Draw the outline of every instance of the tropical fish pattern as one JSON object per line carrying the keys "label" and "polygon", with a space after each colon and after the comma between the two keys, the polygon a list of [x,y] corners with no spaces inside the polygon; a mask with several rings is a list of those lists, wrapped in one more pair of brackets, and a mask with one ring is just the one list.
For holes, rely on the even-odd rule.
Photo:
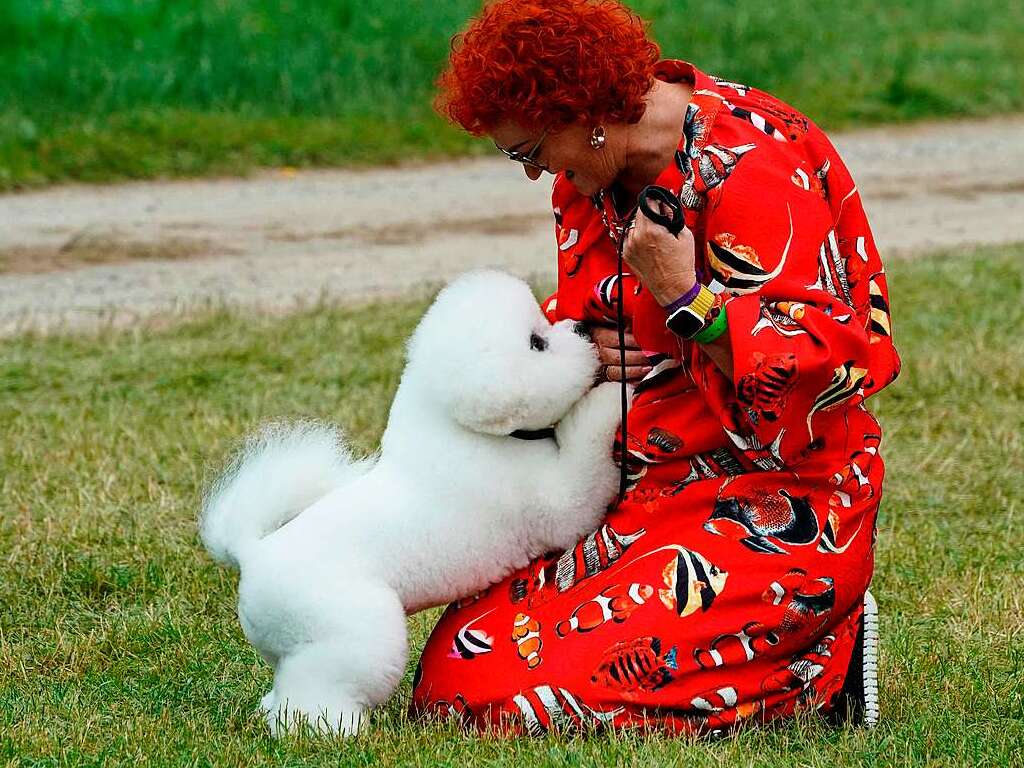
{"label": "tropical fish pattern", "polygon": [[741,664],[752,661],[759,654],[779,643],[779,636],[774,632],[767,629],[764,624],[756,621],[750,621],[737,631],[718,635],[711,642],[707,648],[698,648],[694,650],[694,659],[699,667],[704,669]]}
{"label": "tropical fish pattern", "polygon": [[719,496],[704,527],[708,532],[734,539],[755,552],[784,555],[788,552],[782,545],[806,545],[815,541],[819,532],[817,516],[807,497],[797,496],[783,487],[773,491],[763,487],[757,487],[739,493],[733,492]]}
{"label": "tropical fish pattern", "polygon": [[654,691],[670,682],[674,671],[678,669],[676,654],[677,649],[673,647],[663,654],[661,638],[646,636],[616,643],[609,647],[591,678],[591,683],[618,691],[627,696],[638,691]]}
{"label": "tropical fish pattern", "polygon": [[754,357],[755,365],[753,370],[743,376],[737,383],[737,395],[739,402],[747,408],[749,417],[755,422],[762,418],[768,421],[776,421],[780,419],[786,407],[789,394],[797,383],[798,370],[796,356],[792,353],[777,353],[770,356],[755,352]]}
{"label": "tropical fish pattern", "polygon": [[567,591],[583,581],[607,569],[619,559],[630,547],[644,535],[645,530],[641,528],[631,533],[621,534],[610,525],[604,524],[595,532],[587,536],[575,548],[564,553],[555,563],[555,587],[561,592]]}
{"label": "tropical fish pattern", "polygon": [[635,583],[621,585],[614,585],[607,587],[594,597],[579,605],[567,618],[556,625],[555,632],[560,639],[572,633],[587,633],[595,630],[610,622],[622,624],[653,595],[654,589],[650,585]]}
{"label": "tropical fish pattern", "polygon": [[528,668],[532,670],[539,666],[542,661],[540,654],[543,644],[540,633],[541,627],[538,621],[523,613],[517,613],[514,619],[511,638],[515,645],[517,654],[521,660],[525,661]]}
{"label": "tropical fish pattern", "polygon": [[489,653],[493,650],[494,638],[480,628],[470,628],[486,615],[493,613],[493,609],[482,616],[473,619],[465,624],[454,636],[450,654],[451,658],[473,659],[482,654]]}
{"label": "tropical fish pattern", "polygon": [[608,710],[597,710],[583,703],[567,689],[548,685],[541,685],[515,695],[511,701],[518,711],[526,733],[533,736],[541,736],[553,730],[557,731],[578,730],[595,727],[611,722],[624,708],[619,707]]}
{"label": "tropical fish pattern", "polygon": [[563,174],[556,175],[552,194],[558,291],[540,304],[548,318],[614,326],[619,309],[652,370],[635,388],[626,429],[608,449],[628,470],[627,492],[596,529],[565,551],[550,552],[518,568],[501,582],[445,611],[424,650],[413,690],[413,711],[455,716],[470,726],[534,735],[556,731],[657,724],[672,732],[721,733],[739,725],[786,718],[802,707],[830,711],[845,684],[872,567],[877,511],[883,496],[882,431],[869,409],[872,395],[897,377],[899,365],[885,273],[854,181],[828,138],[798,111],[751,85],[711,77],[682,61],[659,62],[656,77],[692,87],[674,157],[653,181],[678,195],[692,234],[699,277],[719,295],[728,320],[732,370],[727,376],[701,347],[666,330],[664,311],[634,274],[617,275],[616,249],[630,221],[605,193],[583,197]]}
{"label": "tropical fish pattern", "polygon": [[665,566],[662,571],[662,581],[665,587],[658,591],[659,599],[665,607],[681,618],[688,616],[698,611],[708,612],[717,596],[725,589],[728,574],[699,553],[678,545],[670,545],[650,554],[655,554],[666,549],[675,550],[676,554]]}

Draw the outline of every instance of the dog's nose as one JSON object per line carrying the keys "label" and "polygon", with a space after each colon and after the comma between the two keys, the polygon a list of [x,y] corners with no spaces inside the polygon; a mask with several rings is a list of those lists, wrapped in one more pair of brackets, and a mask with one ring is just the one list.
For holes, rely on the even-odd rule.
{"label": "dog's nose", "polygon": [[588,327],[585,323],[581,322],[576,322],[572,327],[573,332],[585,338],[590,338],[590,335]]}

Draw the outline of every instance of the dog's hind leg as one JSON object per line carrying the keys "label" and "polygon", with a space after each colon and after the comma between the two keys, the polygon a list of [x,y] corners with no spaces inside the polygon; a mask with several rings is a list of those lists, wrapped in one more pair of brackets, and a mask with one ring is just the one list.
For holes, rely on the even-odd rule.
{"label": "dog's hind leg", "polygon": [[273,688],[261,703],[272,733],[278,735],[305,720],[309,726],[321,732],[353,735],[366,725],[370,709],[385,702],[395,690],[403,675],[407,658],[407,644],[405,611],[396,595],[389,589],[376,586],[351,584],[345,586],[341,610],[336,615],[345,616],[350,620],[342,625],[333,621],[322,628],[323,638],[296,647],[293,652],[281,657],[275,671]]}

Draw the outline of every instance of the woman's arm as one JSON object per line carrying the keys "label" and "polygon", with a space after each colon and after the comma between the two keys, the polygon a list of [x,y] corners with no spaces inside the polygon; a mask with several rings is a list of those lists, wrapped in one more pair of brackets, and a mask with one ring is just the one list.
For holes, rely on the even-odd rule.
{"label": "woman's arm", "polygon": [[[684,228],[678,236],[673,235],[665,228],[638,214],[628,233],[623,253],[623,259],[661,306],[666,306],[689,291],[696,283],[695,250],[694,238],[689,230]],[[731,379],[733,372],[732,347],[728,333],[701,347],[723,373]],[[670,212],[664,205],[659,203],[663,215],[669,216]]]}

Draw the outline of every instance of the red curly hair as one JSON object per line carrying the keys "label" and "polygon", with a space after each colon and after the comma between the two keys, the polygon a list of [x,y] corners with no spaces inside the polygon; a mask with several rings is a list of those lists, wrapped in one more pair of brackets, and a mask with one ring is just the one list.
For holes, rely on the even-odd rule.
{"label": "red curly hair", "polygon": [[507,118],[528,127],[557,129],[578,122],[597,124],[604,121],[637,122],[645,111],[644,97],[653,85],[653,67],[660,57],[659,46],[648,38],[645,21],[615,0],[494,0],[452,41],[448,67],[437,79],[436,110],[474,135],[486,133]]}

